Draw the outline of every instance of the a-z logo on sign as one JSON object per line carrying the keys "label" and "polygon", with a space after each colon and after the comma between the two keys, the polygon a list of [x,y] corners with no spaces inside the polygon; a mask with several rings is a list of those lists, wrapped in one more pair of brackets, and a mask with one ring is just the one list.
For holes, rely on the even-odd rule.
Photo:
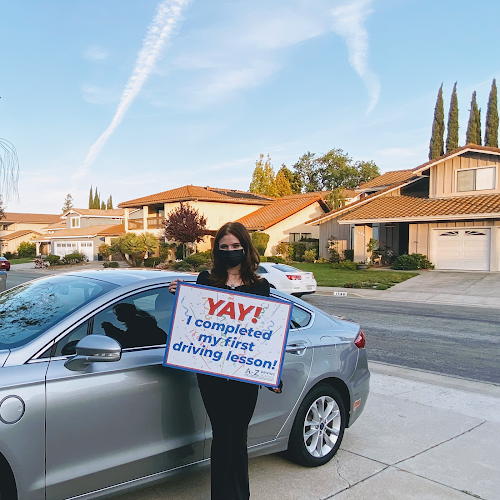
{"label": "a-z logo on sign", "polygon": [[166,351],[164,365],[177,368],[259,384],[278,387],[284,357],[292,304],[282,300],[180,282],[177,288],[176,299]]}

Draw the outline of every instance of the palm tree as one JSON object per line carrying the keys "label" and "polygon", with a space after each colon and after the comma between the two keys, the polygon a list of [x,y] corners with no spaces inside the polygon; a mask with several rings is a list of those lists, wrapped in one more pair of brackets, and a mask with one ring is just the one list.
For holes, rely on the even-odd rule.
{"label": "palm tree", "polygon": [[19,163],[17,153],[14,145],[7,140],[0,138],[0,196],[5,200],[17,198],[18,194],[17,189],[19,174]]}

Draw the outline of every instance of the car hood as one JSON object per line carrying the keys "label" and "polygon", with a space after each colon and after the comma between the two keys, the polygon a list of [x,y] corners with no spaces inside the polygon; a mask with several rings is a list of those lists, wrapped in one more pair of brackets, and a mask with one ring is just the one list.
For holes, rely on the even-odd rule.
{"label": "car hood", "polygon": [[7,359],[10,353],[10,350],[0,350],[0,367],[2,367]]}

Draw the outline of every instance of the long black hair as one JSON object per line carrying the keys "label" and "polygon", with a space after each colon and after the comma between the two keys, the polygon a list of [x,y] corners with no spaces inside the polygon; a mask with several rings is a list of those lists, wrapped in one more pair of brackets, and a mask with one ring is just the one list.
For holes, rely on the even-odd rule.
{"label": "long black hair", "polygon": [[227,267],[220,258],[220,252],[224,250],[219,249],[220,240],[226,235],[230,234],[237,237],[244,251],[244,259],[240,267],[240,275],[244,284],[248,286],[263,281],[256,273],[260,260],[259,254],[252,244],[250,234],[244,225],[238,222],[228,222],[221,227],[217,232],[212,250],[212,257],[213,265],[211,272],[210,279],[214,285],[219,286],[226,285],[228,278]]}

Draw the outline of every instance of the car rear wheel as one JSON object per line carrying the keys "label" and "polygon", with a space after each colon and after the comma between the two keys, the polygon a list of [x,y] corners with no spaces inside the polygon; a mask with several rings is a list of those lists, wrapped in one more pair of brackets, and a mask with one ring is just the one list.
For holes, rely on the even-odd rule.
{"label": "car rear wheel", "polygon": [[321,384],[313,389],[302,402],[295,418],[289,440],[288,453],[291,459],[298,464],[309,467],[314,467],[326,464],[337,452],[342,440],[345,428],[346,418],[344,403],[338,392],[327,384]]}
{"label": "car rear wheel", "polygon": [[0,453],[0,500],[17,500],[17,491],[14,477],[12,471],[4,457]]}

